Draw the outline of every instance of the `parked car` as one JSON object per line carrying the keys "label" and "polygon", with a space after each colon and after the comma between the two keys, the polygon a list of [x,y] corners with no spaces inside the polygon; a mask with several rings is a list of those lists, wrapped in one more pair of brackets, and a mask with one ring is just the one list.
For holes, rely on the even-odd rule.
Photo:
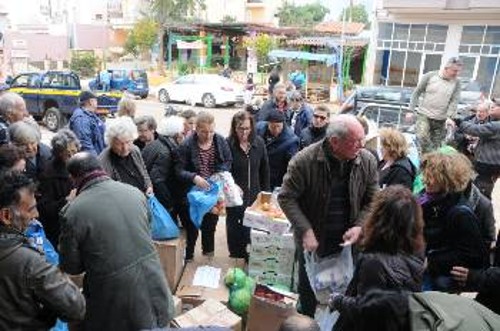
{"label": "parked car", "polygon": [[[6,82],[10,87],[9,90],[17,93],[22,96],[25,101],[28,112],[37,120],[42,120],[47,128],[52,131],[56,131],[64,126],[72,114],[79,104],[79,96],[82,91],[79,78],[76,73],[69,71],[49,71],[47,72],[33,72],[20,74],[13,78],[9,78]],[[97,93],[98,101],[98,108],[97,113],[104,116],[115,113],[117,109],[117,105],[122,96],[121,92],[108,92],[106,93]]]}
{"label": "parked car", "polygon": [[243,102],[243,93],[244,89],[243,85],[238,84],[227,78],[214,74],[191,74],[181,77],[170,83],[162,84],[158,89],[158,99],[160,102],[167,103],[171,101],[184,102],[191,105],[201,104],[207,108],[213,108],[219,105],[232,105]]}
{"label": "parked car", "polygon": [[[410,87],[390,86],[371,86],[369,87],[358,87],[345,101],[339,109],[339,113],[348,113],[357,114],[365,105],[370,104],[392,105],[400,108],[409,107],[414,89]],[[481,90],[480,86],[475,80],[466,84],[462,84],[461,97],[458,104],[457,109],[459,116],[469,116],[472,106],[484,99],[484,94]]]}
{"label": "parked car", "polygon": [[[107,69],[111,76],[110,87],[111,90],[123,91],[127,91],[127,93],[130,93],[143,99],[147,97],[149,93],[148,77],[146,71],[141,69]],[[99,74],[97,74],[96,78],[95,78],[89,82],[89,88],[93,91],[98,91],[102,89],[99,78]]]}

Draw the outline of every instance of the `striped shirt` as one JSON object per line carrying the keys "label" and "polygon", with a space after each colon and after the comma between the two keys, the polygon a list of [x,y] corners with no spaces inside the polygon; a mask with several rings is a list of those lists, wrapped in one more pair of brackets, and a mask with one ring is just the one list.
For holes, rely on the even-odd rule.
{"label": "striped shirt", "polygon": [[216,153],[215,148],[215,144],[211,143],[211,147],[205,150],[201,148],[199,148],[199,153],[200,171],[199,175],[204,178],[207,179],[212,176],[215,172],[215,157]]}

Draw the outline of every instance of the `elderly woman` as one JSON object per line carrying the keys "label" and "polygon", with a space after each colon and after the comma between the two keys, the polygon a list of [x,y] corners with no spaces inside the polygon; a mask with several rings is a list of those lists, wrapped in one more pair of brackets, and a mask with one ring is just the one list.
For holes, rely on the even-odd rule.
{"label": "elderly woman", "polygon": [[252,204],[260,191],[270,191],[270,173],[268,157],[264,141],[262,138],[256,135],[254,118],[247,111],[240,111],[234,115],[232,120],[230,134],[227,140],[231,151],[233,160],[231,168],[231,173],[236,183],[243,191],[243,199],[244,203],[242,206],[227,208],[226,229],[228,249],[231,258],[243,258],[248,259],[247,246],[250,242],[250,228],[243,226],[243,219],[245,208]]}
{"label": "elderly woman", "polygon": [[130,117],[134,119],[136,111],[136,104],[134,100],[129,98],[123,97],[118,104],[118,117],[126,116]]}
{"label": "elderly woman", "polygon": [[464,192],[469,185],[473,171],[471,163],[464,155],[458,153],[446,154],[438,152],[425,154],[421,166],[426,191],[418,198],[423,210],[424,220],[424,237],[427,244],[426,253],[428,264],[427,272],[424,284],[424,289],[454,292],[458,289],[457,284],[452,279],[450,274],[452,267],[457,265],[469,268],[480,269],[488,265],[489,259],[489,249],[482,238],[481,223],[476,215],[467,202],[468,197]]}
{"label": "elderly woman", "polygon": [[8,144],[0,146],[0,174],[10,171],[25,172],[26,161],[24,157],[24,152],[19,148],[13,145]]}
{"label": "elderly woman", "polygon": [[172,116],[162,119],[158,128],[158,138],[146,146],[142,151],[142,155],[148,172],[152,181],[155,195],[163,206],[172,213],[175,203],[175,198],[179,196],[176,183],[175,164],[177,150],[184,137],[183,133],[184,127],[184,118],[177,116]]}
{"label": "elderly woman", "polygon": [[143,150],[145,146],[157,139],[158,135],[156,131],[157,127],[157,123],[154,117],[147,115],[135,119],[135,123],[137,127],[138,136],[134,143],[141,150]]}
{"label": "elderly woman", "polygon": [[75,197],[75,192],[68,172],[66,168],[66,164],[69,159],[80,150],[81,145],[77,137],[71,130],[66,129],[62,129],[54,135],[51,141],[52,151],[52,158],[47,164],[43,172],[40,177],[39,193],[40,197],[38,201],[39,219],[43,225],[48,239],[53,245],[57,249],[58,240],[60,232],[60,228],[59,213],[64,205]]}
{"label": "elderly woman", "polygon": [[[226,171],[230,170],[232,158],[230,149],[225,139],[220,135],[215,133],[215,120],[213,115],[207,112],[202,111],[197,116],[195,133],[189,136],[181,145],[179,149],[179,161],[176,166],[176,173],[183,184],[185,184],[184,191],[184,197],[193,184],[203,189],[209,189],[210,185],[207,179],[217,172]],[[215,232],[218,220],[218,215],[211,213],[207,213],[204,217],[201,225],[202,239],[202,250],[204,255],[210,257],[214,255],[215,243]],[[189,216],[187,202],[185,202],[180,214],[182,223],[187,232],[187,237],[186,260],[192,260],[194,255],[194,250],[198,235],[198,230],[194,225]]]}
{"label": "elderly woman", "polygon": [[147,194],[153,193],[152,183],[148,174],[139,148],[132,143],[138,134],[136,126],[130,117],[120,117],[110,124],[106,130],[105,135],[105,139],[108,146],[99,156],[102,167],[108,173],[112,179],[129,184],[137,188],[141,191]]}
{"label": "elderly woman", "polygon": [[407,156],[408,150],[408,144],[403,134],[398,130],[391,128],[384,128],[379,131],[381,147],[382,160],[379,165],[380,176],[379,183],[382,188],[391,185],[399,184],[404,186],[411,190],[413,186],[413,182],[416,176],[416,168]]}
{"label": "elderly woman", "polygon": [[22,149],[23,150],[26,162],[26,168],[25,172],[27,176],[37,181],[45,166],[51,157],[51,152],[50,147],[40,142],[41,136],[37,123],[29,123],[20,121],[9,126],[9,133],[12,144]]}

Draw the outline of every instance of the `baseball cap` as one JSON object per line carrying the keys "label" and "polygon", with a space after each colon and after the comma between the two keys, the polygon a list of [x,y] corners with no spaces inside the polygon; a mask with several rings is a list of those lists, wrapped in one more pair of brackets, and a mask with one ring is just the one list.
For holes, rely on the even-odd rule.
{"label": "baseball cap", "polygon": [[97,99],[97,98],[92,92],[88,91],[84,91],[79,94],[80,103],[83,103],[91,99]]}

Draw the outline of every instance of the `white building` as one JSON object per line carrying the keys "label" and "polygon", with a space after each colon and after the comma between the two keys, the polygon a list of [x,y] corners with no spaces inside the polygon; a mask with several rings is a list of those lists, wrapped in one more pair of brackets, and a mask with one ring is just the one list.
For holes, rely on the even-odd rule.
{"label": "white building", "polygon": [[372,42],[371,53],[369,57],[365,79],[366,83],[408,86],[415,86],[422,75],[429,71],[438,69],[450,56],[460,56],[465,65],[461,75],[462,80],[476,80],[488,96],[500,96],[500,0],[421,0],[417,1],[397,0],[379,0],[376,4],[376,20]]}

